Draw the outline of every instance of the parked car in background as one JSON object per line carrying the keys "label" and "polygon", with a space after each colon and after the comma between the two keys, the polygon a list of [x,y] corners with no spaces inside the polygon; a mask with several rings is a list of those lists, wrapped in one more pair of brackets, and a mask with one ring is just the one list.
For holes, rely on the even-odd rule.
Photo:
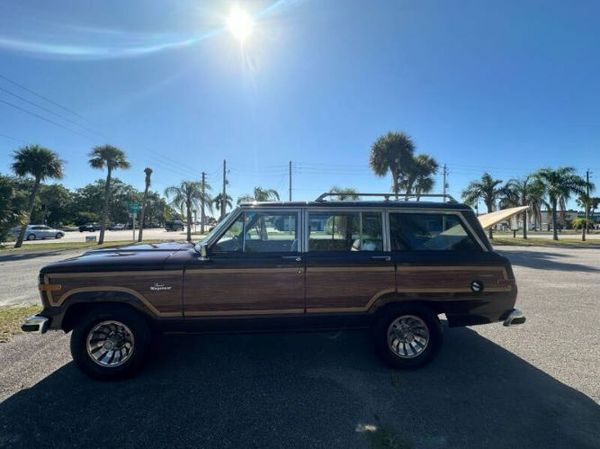
{"label": "parked car in background", "polygon": [[165,229],[168,231],[183,231],[184,229],[184,225],[182,221],[180,220],[170,220],[165,222]]}
{"label": "parked car in background", "polygon": [[[51,238],[58,239],[64,237],[64,231],[57,229],[44,225],[28,225],[24,236],[25,240],[31,240]],[[22,227],[16,227],[11,229],[11,234],[16,240]]]}
{"label": "parked car in background", "polygon": [[122,223],[114,223],[109,226],[109,230],[114,231],[124,230],[126,229],[126,225]]}
{"label": "parked car in background", "polygon": [[86,231],[88,232],[92,232],[99,231],[100,229],[100,224],[95,222],[91,222],[79,226],[79,231],[82,232]]}

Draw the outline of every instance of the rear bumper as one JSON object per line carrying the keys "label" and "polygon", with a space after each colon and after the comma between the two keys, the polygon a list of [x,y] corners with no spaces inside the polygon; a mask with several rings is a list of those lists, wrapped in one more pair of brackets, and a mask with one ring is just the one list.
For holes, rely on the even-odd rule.
{"label": "rear bumper", "polygon": [[524,315],[520,310],[515,308],[509,314],[505,319],[503,323],[503,325],[507,327],[515,325],[519,325],[525,323],[526,319]]}
{"label": "rear bumper", "polygon": [[42,334],[46,332],[48,329],[50,321],[47,317],[45,317],[38,315],[34,315],[29,317],[28,317],[22,325],[21,328],[24,332],[38,333]]}

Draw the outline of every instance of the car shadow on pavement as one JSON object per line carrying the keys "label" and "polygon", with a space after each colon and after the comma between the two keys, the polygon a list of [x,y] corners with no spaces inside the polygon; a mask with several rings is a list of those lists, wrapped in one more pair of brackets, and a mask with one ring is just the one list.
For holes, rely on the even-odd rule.
{"label": "car shadow on pavement", "polygon": [[600,271],[597,267],[575,263],[570,263],[565,260],[571,257],[569,254],[562,254],[554,252],[533,251],[505,250],[498,250],[498,253],[507,257],[513,265],[522,266],[528,268],[567,271],[590,272],[596,272]]}
{"label": "car shadow on pavement", "polygon": [[[368,335],[361,332],[164,337],[152,353],[153,358],[139,377],[125,382],[101,383],[84,377],[71,361],[33,387],[13,395],[0,404],[0,447],[50,447],[239,448],[381,448],[385,447],[420,448],[600,448],[600,406],[590,398],[560,382],[468,328],[446,330],[446,343],[438,358],[422,370],[397,372],[382,365],[373,353]],[[373,438],[382,431],[382,438]]]}
{"label": "car shadow on pavement", "polygon": [[20,261],[32,259],[42,257],[58,255],[64,253],[69,250],[61,249],[57,249],[55,250],[26,251],[21,252],[17,252],[6,254],[0,254],[0,262],[16,261]]}

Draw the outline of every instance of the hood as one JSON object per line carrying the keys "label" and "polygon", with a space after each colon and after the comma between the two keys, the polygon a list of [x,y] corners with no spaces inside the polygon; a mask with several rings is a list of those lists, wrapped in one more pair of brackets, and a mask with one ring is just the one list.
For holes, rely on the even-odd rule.
{"label": "hood", "polygon": [[80,255],[47,265],[41,269],[40,274],[63,272],[83,272],[137,270],[162,270],[166,261],[174,254],[180,251],[194,251],[194,245],[190,243],[166,242],[165,243],[133,245],[111,248],[105,248],[86,252]]}

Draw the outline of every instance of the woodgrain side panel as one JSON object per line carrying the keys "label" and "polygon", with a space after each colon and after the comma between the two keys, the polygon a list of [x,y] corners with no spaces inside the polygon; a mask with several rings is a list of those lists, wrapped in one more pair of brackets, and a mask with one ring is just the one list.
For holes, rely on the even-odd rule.
{"label": "woodgrain side panel", "polygon": [[251,314],[280,313],[304,313],[304,269],[300,267],[292,268],[231,269],[209,269],[187,270],[185,275],[183,296],[186,316]]}
{"label": "woodgrain side panel", "polygon": [[472,293],[471,286],[472,281],[479,281],[484,284],[484,292],[500,292],[511,291],[513,283],[509,280],[504,267],[481,267],[463,266],[459,267],[443,266],[414,266],[408,267],[398,266],[397,271],[397,291],[404,293]]}
{"label": "woodgrain side panel", "polygon": [[159,316],[182,316],[182,285],[183,271],[157,271],[153,272],[132,272],[76,273],[50,274],[46,276],[46,283],[62,285],[60,291],[47,292],[50,305],[58,307],[74,294],[82,292],[108,291],[128,293],[136,297],[149,308],[151,312]]}
{"label": "woodgrain side panel", "polygon": [[382,267],[308,267],[306,276],[307,296],[307,312],[317,312],[325,309],[364,308],[372,298],[379,295],[383,292],[387,293],[395,291],[395,270],[393,265]]}

